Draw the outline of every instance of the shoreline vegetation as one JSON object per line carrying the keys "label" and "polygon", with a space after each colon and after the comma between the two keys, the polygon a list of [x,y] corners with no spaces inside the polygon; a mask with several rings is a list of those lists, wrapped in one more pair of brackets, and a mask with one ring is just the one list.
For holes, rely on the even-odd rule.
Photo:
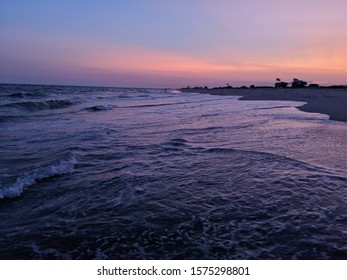
{"label": "shoreline vegetation", "polygon": [[236,88],[229,85],[225,87],[219,87],[210,89],[206,87],[182,88],[179,91],[186,92],[192,92],[205,94],[229,96],[227,95],[242,96],[239,100],[274,100],[295,101],[306,102],[306,104],[297,108],[302,111],[310,113],[319,113],[328,115],[331,120],[347,122],[347,86],[336,86],[322,87],[317,85],[305,87],[297,87],[299,88],[287,87],[282,88],[275,87],[257,86],[245,87],[245,86]]}

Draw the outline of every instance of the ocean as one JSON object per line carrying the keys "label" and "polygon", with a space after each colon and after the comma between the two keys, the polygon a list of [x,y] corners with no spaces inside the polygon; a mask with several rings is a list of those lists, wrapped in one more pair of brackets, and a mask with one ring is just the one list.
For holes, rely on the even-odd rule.
{"label": "ocean", "polygon": [[296,107],[305,103],[284,101],[240,101],[236,96],[216,96],[159,89],[147,89],[21,85],[4,85],[0,86],[0,259],[248,259],[347,259],[346,123],[329,120],[327,115],[301,112]]}

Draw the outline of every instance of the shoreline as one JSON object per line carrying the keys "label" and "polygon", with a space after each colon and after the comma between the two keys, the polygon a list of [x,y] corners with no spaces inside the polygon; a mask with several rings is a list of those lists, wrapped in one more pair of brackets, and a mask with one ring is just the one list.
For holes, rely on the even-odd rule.
{"label": "shoreline", "polygon": [[297,107],[300,110],[309,113],[319,113],[328,115],[330,120],[347,122],[347,89],[334,89],[320,88],[316,89],[304,88],[286,88],[282,89],[274,88],[256,88],[252,89],[234,88],[217,88],[215,89],[181,89],[182,92],[197,92],[203,94],[220,95],[229,96],[227,95],[242,96],[239,100],[272,100],[295,101],[306,102],[305,105]]}

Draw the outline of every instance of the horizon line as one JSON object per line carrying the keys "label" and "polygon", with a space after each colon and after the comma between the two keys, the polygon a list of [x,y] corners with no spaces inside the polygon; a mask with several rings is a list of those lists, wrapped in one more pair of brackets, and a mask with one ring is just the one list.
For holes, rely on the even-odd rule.
{"label": "horizon line", "polygon": [[[202,88],[207,87],[208,89],[217,88],[224,88],[230,86],[228,87],[235,88],[240,88],[244,87],[251,88],[249,87],[253,85],[256,87],[271,87],[275,88],[273,82],[273,85],[263,85],[257,84],[259,85],[252,84],[248,86],[246,85],[239,86],[235,86],[229,83],[227,83],[224,85],[210,86],[210,87],[198,85],[191,86],[169,87],[148,87],[142,86],[144,87],[134,86],[121,86],[93,85],[89,85],[67,84],[62,84],[28,83],[18,83],[4,82],[0,82],[0,85],[18,85],[39,86],[52,86],[73,87],[85,87],[106,88],[122,88],[143,89],[182,89],[190,87],[191,89],[198,88]],[[318,85],[323,88],[326,87],[347,87],[347,84],[341,84],[334,84]],[[292,87],[287,87],[290,88]]]}

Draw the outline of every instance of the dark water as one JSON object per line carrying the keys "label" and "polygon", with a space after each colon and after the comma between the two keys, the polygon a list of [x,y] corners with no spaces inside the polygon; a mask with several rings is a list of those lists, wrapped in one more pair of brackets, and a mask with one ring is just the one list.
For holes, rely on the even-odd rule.
{"label": "dark water", "polygon": [[227,97],[180,93],[161,90],[108,88],[6,85],[0,85],[0,259],[347,259],[346,123],[329,121],[325,115],[303,113],[294,108],[299,102],[239,101],[234,97]]}

